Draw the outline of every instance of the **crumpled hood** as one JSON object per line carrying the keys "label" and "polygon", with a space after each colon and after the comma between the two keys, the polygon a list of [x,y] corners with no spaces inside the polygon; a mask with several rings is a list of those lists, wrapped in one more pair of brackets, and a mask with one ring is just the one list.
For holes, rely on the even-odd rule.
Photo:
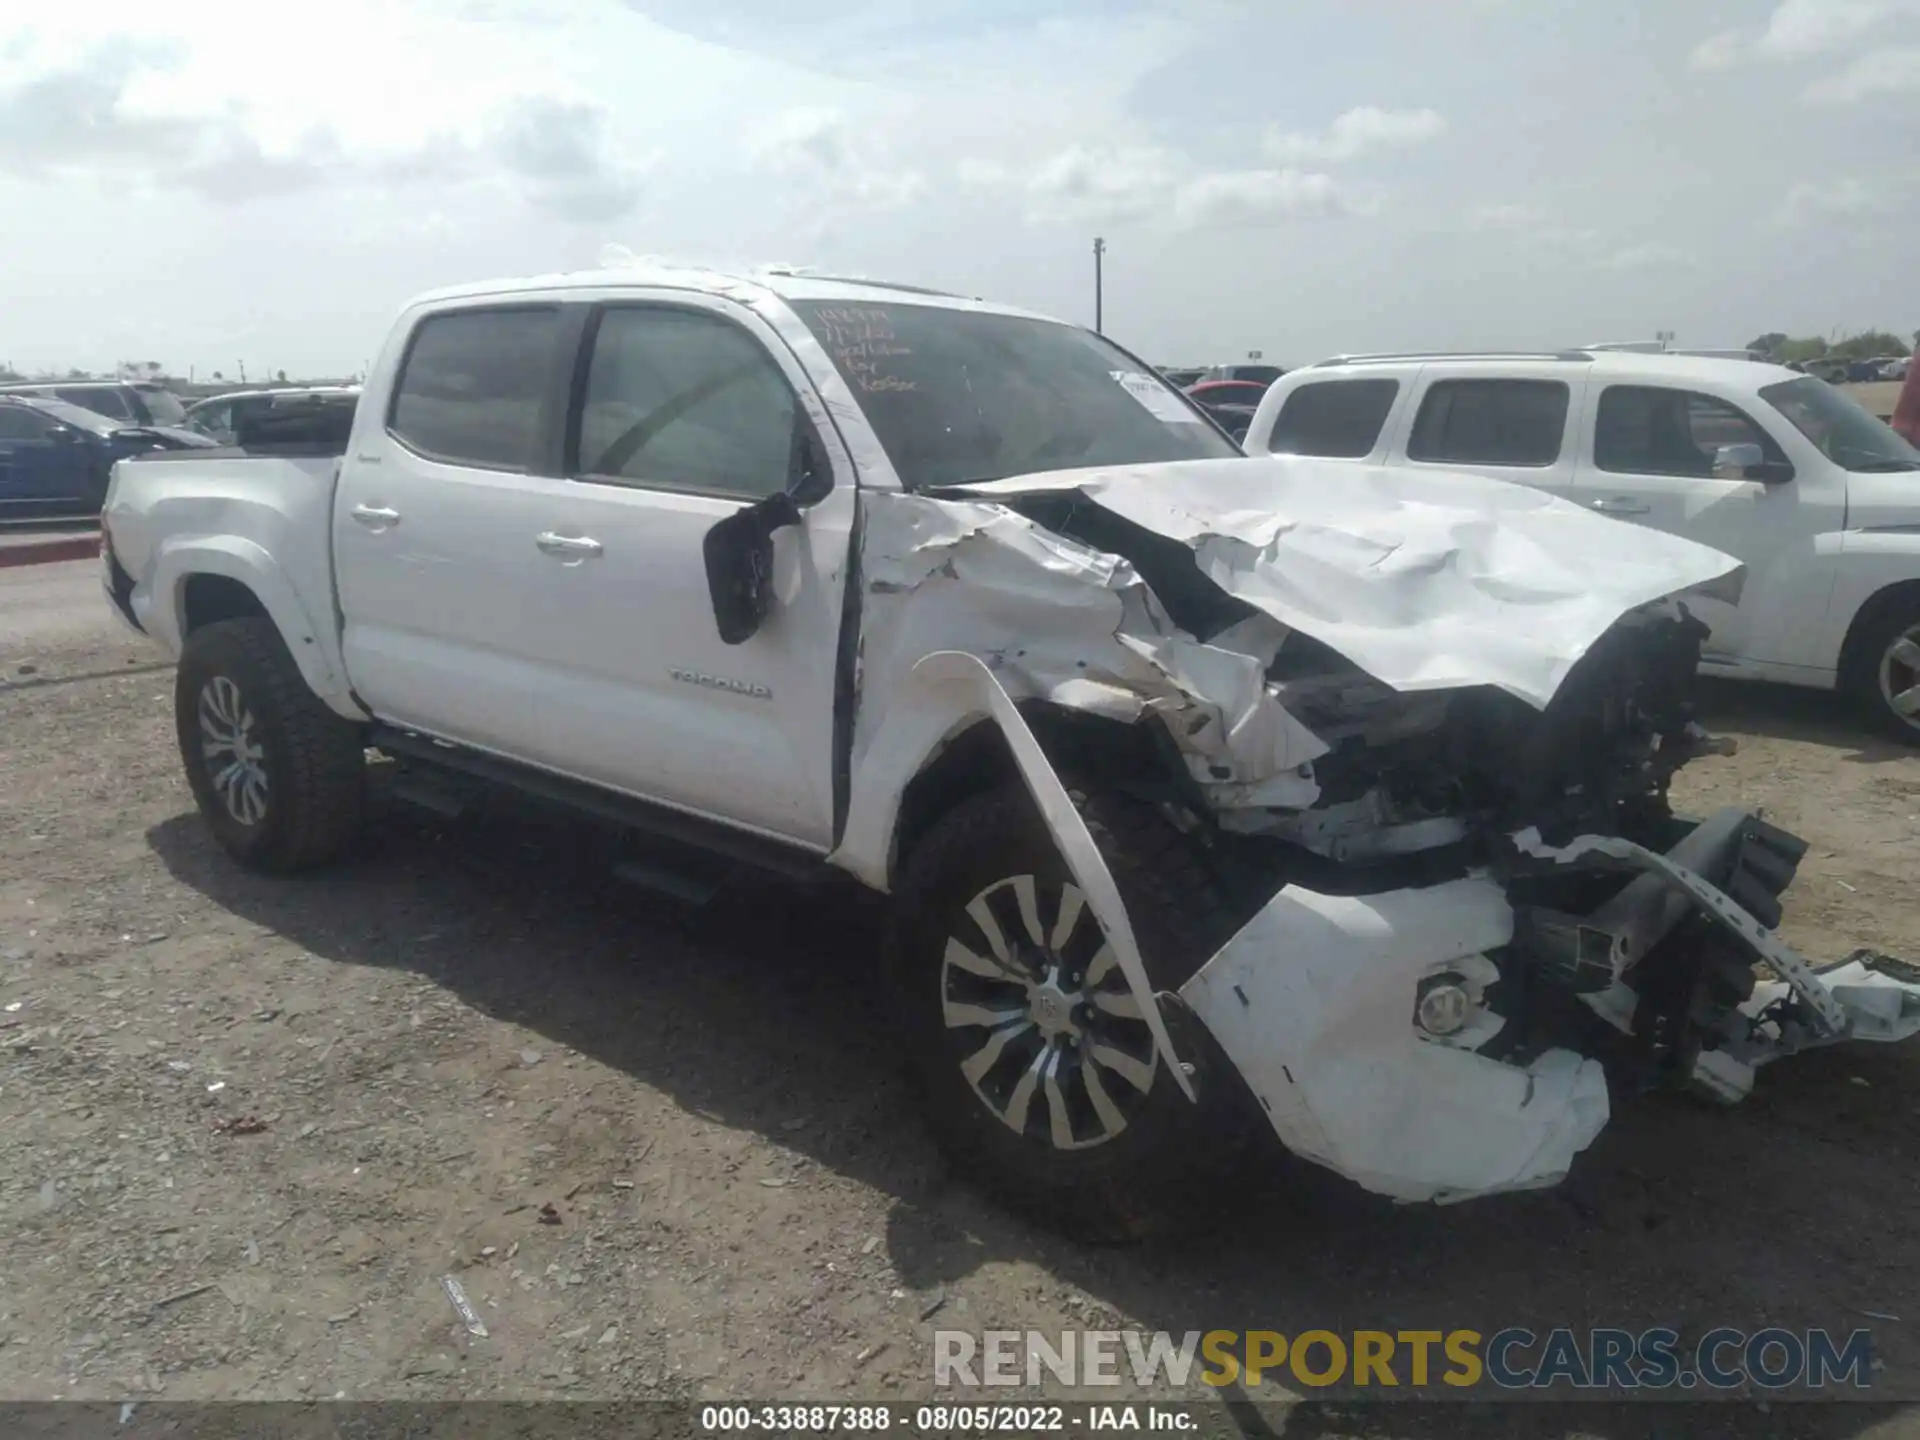
{"label": "crumpled hood", "polygon": [[1074,491],[1135,525],[1192,547],[1199,569],[1225,592],[1336,651],[1386,684],[1404,692],[1492,684],[1543,709],[1580,656],[1629,610],[1730,573],[1740,562],[1695,542],[1613,520],[1536,489],[1473,474],[1416,467],[1363,467],[1302,457],[1261,457],[1063,471],[983,483],[946,492],[987,499]]}

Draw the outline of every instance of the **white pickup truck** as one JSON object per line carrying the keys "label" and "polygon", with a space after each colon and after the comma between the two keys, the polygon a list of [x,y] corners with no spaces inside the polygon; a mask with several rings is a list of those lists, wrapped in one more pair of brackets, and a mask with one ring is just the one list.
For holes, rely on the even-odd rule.
{"label": "white pickup truck", "polygon": [[902,1044],[940,1136],[968,1172],[1055,1224],[1111,1238],[1142,1233],[1230,1165],[1251,1117],[1295,1151],[1399,1201],[1448,1200],[1556,1182],[1609,1117],[1609,1090],[1676,1081],[1731,1102],[1772,1058],[1843,1039],[1898,1040],[1920,1031],[1920,969],[1867,951],[1820,969],[1773,933],[1804,843],[1741,810],[1684,819],[1666,801],[1672,773],[1712,746],[1687,706],[1704,630],[1673,596],[1732,572],[1735,561],[1681,538],[1635,530],[1528,488],[1472,474],[1246,456],[1148,365],[1087,330],[971,299],[795,275],[634,266],[436,293],[406,308],[372,369],[342,454],[207,451],[121,463],[105,507],[104,583],[118,611],[177,658],[177,728],[188,779],[215,837],[241,864],[276,872],[322,863],[354,840],[370,749],[398,763],[402,791],[454,807],[529,794],[611,822],[677,863],[683,889],[745,863],[792,875],[845,874],[893,899],[888,975]]}

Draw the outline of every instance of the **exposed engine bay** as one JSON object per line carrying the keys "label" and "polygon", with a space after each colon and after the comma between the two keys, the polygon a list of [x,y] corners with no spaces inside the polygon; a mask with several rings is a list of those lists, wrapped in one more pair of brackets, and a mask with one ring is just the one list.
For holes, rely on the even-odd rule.
{"label": "exposed engine bay", "polygon": [[[873,509],[864,657],[870,684],[894,653],[924,659],[1011,735],[1040,704],[1161,730],[1165,763],[1119,779],[1156,795],[1213,846],[1250,901],[1244,926],[1175,994],[1151,992],[1138,956],[1121,957],[1143,1008],[1196,1020],[1208,1030],[1290,1148],[1398,1200],[1448,1200],[1555,1183],[1607,1120],[1612,1090],[1678,1082],[1723,1102],[1743,1098],[1759,1065],[1815,1045],[1920,1033],[1920,968],[1863,951],[1820,971],[1773,934],[1804,843],[1743,810],[1696,820],[1673,813],[1672,778],[1691,759],[1727,748],[1699,728],[1690,702],[1706,627],[1688,614],[1683,592],[1733,568],[1718,552],[1609,522],[1547,497],[1476,478],[1368,472],[1375,495],[1330,496],[1309,471],[1277,469],[1256,494],[1227,495],[1204,463],[986,485],[939,498],[900,496]],[[1077,875],[1103,868],[1030,734],[1012,746]],[[1251,490],[1262,467],[1240,462],[1229,478]],[[1101,915],[1108,937],[1131,936],[1122,915]],[[1016,624],[1013,596],[1037,602]]]}

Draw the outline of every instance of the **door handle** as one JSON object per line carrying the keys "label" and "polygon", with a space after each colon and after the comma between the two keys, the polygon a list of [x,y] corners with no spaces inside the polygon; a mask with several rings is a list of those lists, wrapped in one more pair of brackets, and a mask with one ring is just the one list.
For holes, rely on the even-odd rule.
{"label": "door handle", "polygon": [[1591,502],[1591,508],[1602,513],[1617,515],[1640,515],[1649,513],[1651,507],[1624,497],[1598,499]]}
{"label": "door handle", "polygon": [[356,521],[371,528],[379,528],[390,527],[399,523],[401,516],[396,510],[359,504],[353,507],[350,513]]}
{"label": "door handle", "polygon": [[543,532],[536,537],[536,545],[543,552],[572,559],[595,558],[603,553],[602,543],[590,537],[578,536],[565,536],[550,532]]}

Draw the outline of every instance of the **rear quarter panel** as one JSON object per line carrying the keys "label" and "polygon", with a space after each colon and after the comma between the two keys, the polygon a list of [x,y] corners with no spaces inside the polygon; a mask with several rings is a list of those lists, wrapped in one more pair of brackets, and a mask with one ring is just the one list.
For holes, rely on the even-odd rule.
{"label": "rear quarter panel", "polygon": [[142,458],[117,463],[102,517],[117,558],[134,580],[131,604],[144,631],[176,658],[185,640],[187,583],[195,575],[217,575],[242,583],[258,598],[280,632],[311,689],[334,710],[353,719],[367,718],[352,696],[340,652],[331,567],[331,506],[339,460],[175,452],[180,458]]}

